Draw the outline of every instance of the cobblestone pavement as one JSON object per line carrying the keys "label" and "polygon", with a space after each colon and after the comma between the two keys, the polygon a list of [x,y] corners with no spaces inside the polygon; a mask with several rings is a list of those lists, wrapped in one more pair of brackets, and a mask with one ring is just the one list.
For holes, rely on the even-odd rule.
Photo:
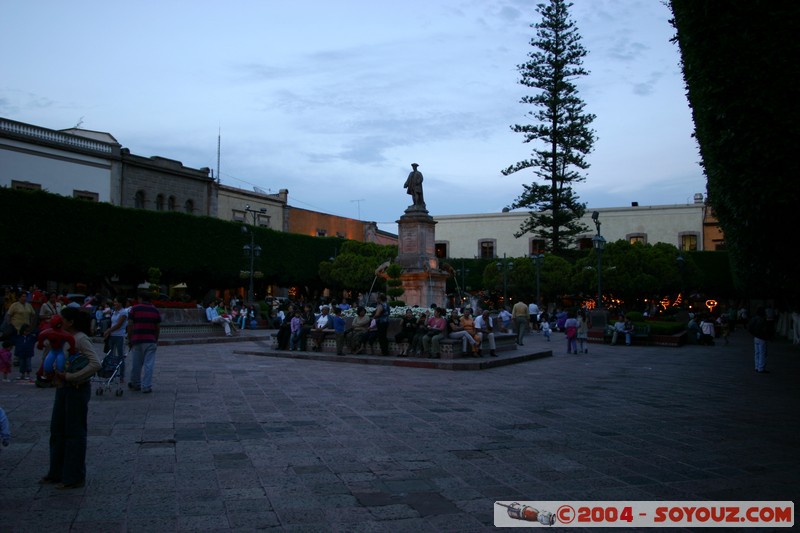
{"label": "cobblestone pavement", "polygon": [[54,391],[19,383],[0,383],[0,401],[11,421],[14,441],[0,453],[0,527],[4,532],[77,531],[385,531],[389,532],[482,531],[493,530],[493,501],[506,500],[797,500],[800,484],[799,348],[781,340],[769,344],[768,374],[754,373],[750,335],[737,330],[728,346],[682,348],[590,345],[589,354],[567,355],[563,336],[555,334],[551,343],[531,334],[520,352],[552,350],[554,356],[472,372],[271,357],[268,337],[252,336],[242,342],[160,346],[152,394],[93,395],[90,405],[87,486],[62,492],[36,483],[47,469],[49,412]]}

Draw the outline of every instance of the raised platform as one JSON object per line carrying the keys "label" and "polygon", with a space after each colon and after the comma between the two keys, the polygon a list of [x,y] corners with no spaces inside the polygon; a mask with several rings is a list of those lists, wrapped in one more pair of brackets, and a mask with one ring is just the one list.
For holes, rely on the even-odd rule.
{"label": "raised platform", "polygon": [[369,355],[363,354],[338,356],[333,353],[308,351],[270,350],[234,350],[233,354],[250,355],[341,363],[351,363],[447,370],[484,370],[553,356],[552,350],[527,350],[522,347],[514,352],[499,352],[497,358],[488,356],[451,359],[430,359],[424,358]]}

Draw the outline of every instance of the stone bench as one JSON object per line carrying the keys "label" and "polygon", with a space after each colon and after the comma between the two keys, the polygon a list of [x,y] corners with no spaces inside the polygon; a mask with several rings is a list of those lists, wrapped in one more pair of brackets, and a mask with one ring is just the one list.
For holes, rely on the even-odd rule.
{"label": "stone bench", "polygon": [[[389,341],[388,347],[390,355],[397,356],[409,349],[409,342],[395,343],[394,338],[401,331],[402,320],[398,318],[391,318],[387,334]],[[447,339],[440,340],[440,353],[442,359],[450,359],[465,357],[463,350],[463,341],[459,339]],[[496,351],[516,350],[517,346],[516,341],[516,334],[510,333],[495,333],[495,339]],[[325,332],[320,351],[335,353],[336,349],[335,332]],[[377,340],[373,346],[366,344],[364,355],[380,354],[380,349]],[[273,342],[272,348],[277,350],[277,333],[272,333],[271,337]],[[482,349],[485,355],[488,355],[488,340],[483,340]],[[346,330],[352,325],[352,317],[346,317]],[[309,336],[307,348],[311,348],[312,341]]]}

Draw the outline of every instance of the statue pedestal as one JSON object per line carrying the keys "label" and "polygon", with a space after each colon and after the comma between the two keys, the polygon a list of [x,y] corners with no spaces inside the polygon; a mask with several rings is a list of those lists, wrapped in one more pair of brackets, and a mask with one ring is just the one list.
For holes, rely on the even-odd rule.
{"label": "statue pedestal", "polygon": [[407,208],[403,216],[398,220],[399,232],[399,254],[396,261],[404,270],[400,277],[405,291],[402,298],[408,306],[418,305],[422,307],[428,307],[432,304],[439,306],[444,306],[446,302],[446,291],[445,286],[448,275],[439,269],[439,262],[435,255],[435,222],[424,206],[414,205]]}

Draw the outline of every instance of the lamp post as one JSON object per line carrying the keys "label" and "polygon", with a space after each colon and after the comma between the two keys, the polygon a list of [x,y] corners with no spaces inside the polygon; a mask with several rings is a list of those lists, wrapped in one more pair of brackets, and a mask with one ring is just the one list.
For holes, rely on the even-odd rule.
{"label": "lamp post", "polygon": [[[262,249],[260,246],[255,244],[254,240],[255,234],[253,230],[250,230],[250,244],[245,244],[243,247],[244,254],[250,258],[249,282],[248,299],[248,304],[252,305],[254,301],[254,258],[260,256]],[[248,205],[245,206],[245,211],[251,214],[253,219],[253,227],[256,227],[257,217],[260,214],[264,214],[267,212],[267,208],[253,209]],[[242,232],[248,232],[247,227],[243,225]]]}
{"label": "lamp post", "polygon": [[592,239],[593,245],[596,251],[598,263],[597,270],[598,280],[597,303],[597,309],[602,309],[602,253],[606,242],[600,233],[600,227],[601,223],[599,220],[599,212],[595,211],[592,214],[592,218],[596,226],[597,234]]}
{"label": "lamp post", "polygon": [[531,259],[536,269],[536,303],[538,307],[540,300],[540,269],[544,259],[545,255],[540,253],[538,254],[532,254]]}
{"label": "lamp post", "polygon": [[465,265],[465,264],[462,260],[462,264],[460,270],[461,278],[460,293],[461,291],[460,298],[463,305],[463,298],[464,300],[463,293],[466,289],[465,281],[466,279],[466,275],[468,275],[470,271]]}
{"label": "lamp post", "polygon": [[504,254],[503,259],[497,263],[497,267],[498,271],[503,273],[503,306],[507,305],[507,296],[508,276],[508,272],[513,269],[513,264],[510,260],[506,259],[506,254]]}

